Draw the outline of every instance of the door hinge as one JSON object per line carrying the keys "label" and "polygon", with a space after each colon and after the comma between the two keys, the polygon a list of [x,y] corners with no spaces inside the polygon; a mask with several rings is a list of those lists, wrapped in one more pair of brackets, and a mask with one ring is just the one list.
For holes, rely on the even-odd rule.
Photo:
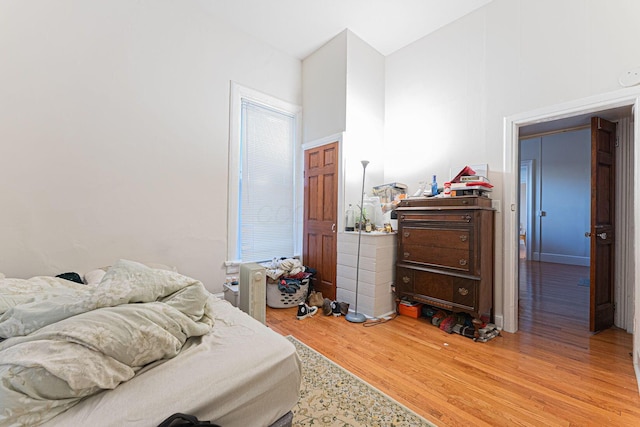
{"label": "door hinge", "polygon": [[612,304],[614,314],[615,313],[617,309],[617,305],[614,301]]}
{"label": "door hinge", "polygon": [[615,138],[615,147],[619,147],[620,143],[619,138],[617,135]]}

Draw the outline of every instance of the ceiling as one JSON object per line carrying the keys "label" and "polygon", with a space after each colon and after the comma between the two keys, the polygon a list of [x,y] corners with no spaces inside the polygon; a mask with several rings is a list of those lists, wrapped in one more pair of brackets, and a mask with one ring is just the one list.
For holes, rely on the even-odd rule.
{"label": "ceiling", "polygon": [[277,0],[200,0],[199,2],[204,10],[238,28],[299,59],[305,58],[345,29],[350,30],[382,54],[386,56],[475,10],[490,2],[491,0]]}

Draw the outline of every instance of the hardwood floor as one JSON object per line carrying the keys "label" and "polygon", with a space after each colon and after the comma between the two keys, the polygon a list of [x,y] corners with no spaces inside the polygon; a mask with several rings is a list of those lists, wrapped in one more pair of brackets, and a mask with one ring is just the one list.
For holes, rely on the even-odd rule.
{"label": "hardwood floor", "polygon": [[267,309],[267,325],[283,335],[292,335],[439,426],[640,426],[640,398],[631,359],[632,335],[615,327],[594,335],[588,332],[588,286],[577,285],[585,276],[584,269],[545,263],[526,263],[521,268],[520,331],[514,334],[506,333],[486,343],[477,343],[459,335],[445,333],[425,320],[401,316],[370,328],[348,322],[342,317],[324,316],[320,311],[312,318],[296,320],[296,309]]}

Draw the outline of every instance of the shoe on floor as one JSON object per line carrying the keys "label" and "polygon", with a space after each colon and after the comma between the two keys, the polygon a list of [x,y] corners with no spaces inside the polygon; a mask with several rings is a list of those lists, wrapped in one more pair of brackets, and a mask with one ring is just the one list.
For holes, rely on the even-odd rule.
{"label": "shoe on floor", "polygon": [[332,314],[332,303],[330,299],[326,298],[324,298],[322,307],[324,315],[328,316]]}
{"label": "shoe on floor", "polygon": [[339,303],[337,301],[333,301],[332,303],[331,301],[331,308],[333,316],[338,317],[342,315]]}
{"label": "shoe on floor", "polygon": [[348,314],[349,310],[349,303],[344,302],[340,302],[339,305],[340,309],[340,313],[344,316],[345,316]]}
{"label": "shoe on floor", "polygon": [[314,306],[310,306],[303,302],[302,302],[298,304],[297,320],[301,320],[307,317],[311,317],[312,316],[317,312],[318,308]]}

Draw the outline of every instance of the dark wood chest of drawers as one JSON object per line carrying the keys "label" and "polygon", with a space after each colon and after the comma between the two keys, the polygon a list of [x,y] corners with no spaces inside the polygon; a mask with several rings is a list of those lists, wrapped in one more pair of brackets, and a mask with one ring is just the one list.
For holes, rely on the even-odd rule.
{"label": "dark wood chest of drawers", "polygon": [[398,246],[396,270],[396,292],[398,297],[421,302],[456,312],[466,312],[478,317],[485,315],[492,318],[494,250],[494,211],[491,207],[491,199],[473,196],[424,199],[404,199],[397,208],[398,224]]}

